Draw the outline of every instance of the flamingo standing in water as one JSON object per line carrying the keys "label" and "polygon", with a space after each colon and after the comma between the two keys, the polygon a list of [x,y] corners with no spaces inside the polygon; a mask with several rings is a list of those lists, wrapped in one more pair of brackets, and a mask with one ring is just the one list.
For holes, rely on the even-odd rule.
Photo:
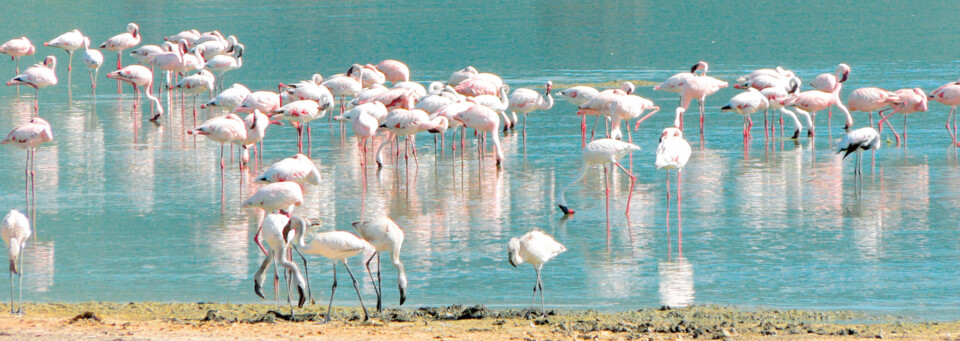
{"label": "flamingo standing in water", "polygon": [[[380,258],[381,252],[389,252],[392,264],[398,271],[398,276],[397,280],[400,296],[399,304],[402,306],[406,299],[406,294],[407,280],[402,262],[400,260],[400,253],[404,238],[403,230],[388,216],[384,215],[372,219],[364,221],[353,222],[352,225],[364,240],[367,240],[374,247],[375,251],[373,255],[366,261],[366,268],[370,276],[371,280],[375,285],[375,290],[377,294],[377,311],[382,312],[382,294]],[[377,257],[377,267],[378,273],[377,280],[374,281],[370,267],[370,262]]]}
{"label": "flamingo standing in water", "polygon": [[221,108],[231,112],[241,105],[246,98],[252,93],[246,86],[236,83],[230,87],[218,93],[216,97],[206,103],[200,105],[200,109],[215,108]]}
{"label": "flamingo standing in water", "polygon": [[868,112],[871,127],[874,123],[872,116],[872,112],[877,111],[900,99],[893,92],[883,89],[875,87],[858,88],[849,94],[847,104],[848,109],[852,112]]}
{"label": "flamingo standing in water", "polygon": [[209,69],[217,73],[216,79],[218,80],[217,89],[223,89],[223,74],[226,72],[238,69],[243,66],[242,56],[245,48],[243,44],[238,44],[233,47],[233,55],[216,55],[209,59],[205,64],[205,68]]}
{"label": "flamingo standing in water", "polygon": [[608,164],[612,164],[616,166],[630,177],[630,190],[626,207],[625,214],[629,216],[630,204],[634,187],[637,178],[619,163],[620,159],[632,152],[640,150],[640,147],[634,144],[612,139],[605,138],[595,140],[587,144],[582,153],[582,165],[579,173],[577,177],[567,185],[558,193],[556,198],[558,206],[565,215],[571,215],[576,212],[568,208],[564,195],[571,186],[584,177],[590,165],[595,165],[599,164],[603,165],[605,186],[606,202],[607,231],[609,231],[610,222],[609,213],[609,198],[610,192]]}
{"label": "flamingo standing in water", "polygon": [[376,252],[375,247],[367,241],[351,233],[343,231],[330,231],[312,234],[312,238],[306,247],[301,246],[304,253],[311,254],[318,254],[333,260],[333,282],[330,300],[324,323],[328,323],[330,319],[332,304],[337,285],[337,281],[336,270],[338,262],[342,262],[351,278],[359,300],[364,313],[364,321],[369,319],[367,312],[362,300],[357,282],[347,264],[346,259],[363,253],[372,252]]}
{"label": "flamingo standing in water", "polygon": [[234,111],[240,113],[251,113],[257,110],[267,113],[268,112],[272,112],[281,107],[280,103],[281,103],[280,97],[277,93],[270,91],[254,91],[245,97],[241,103]]}
{"label": "flamingo standing in water", "polygon": [[[833,92],[833,89],[839,87],[841,83],[845,82],[847,79],[851,70],[849,65],[842,63],[838,65],[838,66],[834,74],[825,73],[817,76],[810,84],[814,89],[829,93]],[[828,109],[828,128],[831,128],[832,111]]]}
{"label": "flamingo standing in water", "polygon": [[[596,89],[588,86],[575,86],[556,93],[558,96],[564,99],[571,104],[578,107],[586,103],[600,92]],[[581,148],[585,147],[586,143],[586,139],[585,135],[586,129],[586,115],[581,115]]]}
{"label": "flamingo standing in water", "polygon": [[546,315],[545,310],[541,275],[541,271],[544,264],[567,250],[564,246],[542,231],[531,231],[519,238],[511,238],[508,244],[508,261],[515,268],[524,263],[528,263],[532,265],[536,271],[537,279],[533,291],[533,298],[531,304],[531,309],[535,303],[536,293],[539,289],[541,298],[541,314]]}
{"label": "flamingo standing in water", "polygon": [[[744,121],[743,126],[743,133],[744,143],[746,144],[751,135],[752,119],[748,116],[761,110],[766,110],[769,106],[769,102],[768,98],[755,88],[750,87],[747,91],[738,94],[731,98],[727,104],[721,108],[721,111],[732,111],[743,116]],[[765,128],[765,136],[768,134]]]}
{"label": "flamingo standing in water", "polygon": [[[265,136],[266,129],[271,123],[268,116],[256,110],[255,112],[247,115],[244,119],[244,123],[247,131],[246,136],[239,144],[241,148],[241,171],[249,162],[249,149],[253,147],[254,151],[255,160],[259,160],[262,156],[263,152],[262,147],[262,141]],[[256,143],[261,142],[261,149],[256,149]]]}
{"label": "flamingo standing in water", "polygon": [[16,76],[6,83],[7,86],[16,85],[28,85],[35,88],[35,96],[34,115],[39,116],[38,101],[39,88],[51,86],[57,84],[58,80],[55,73],[56,59],[54,56],[47,56],[42,63],[35,64],[24,71],[23,73]]}
{"label": "flamingo standing in water", "polygon": [[708,69],[708,64],[704,61],[700,61],[691,67],[690,72],[682,72],[673,75],[663,82],[655,86],[653,90],[661,90],[681,94],[680,105],[682,105],[683,101],[682,93],[683,91],[683,85],[687,83],[690,79],[697,77],[696,71],[701,71],[701,76],[705,76]]}
{"label": "flamingo standing in water", "polygon": [[[612,120],[611,125],[611,138],[616,139],[622,139],[622,133],[620,129],[620,125],[621,121],[626,121],[627,132],[628,136],[628,142],[632,143],[632,137],[630,120],[634,119],[638,119],[635,123],[635,129],[638,129],[641,122],[645,120],[660,110],[659,106],[654,105],[653,101],[636,95],[618,96],[610,106],[610,112]],[[641,118],[640,116],[647,110],[652,110]]]}
{"label": "flamingo standing in water", "polygon": [[90,41],[89,37],[84,37],[84,51],[82,57],[83,62],[89,69],[88,73],[89,73],[91,80],[92,88],[95,92],[96,86],[96,80],[98,72],[104,61],[104,58],[102,54],[98,49],[89,49]]}
{"label": "flamingo standing in water", "polygon": [[[381,123],[379,127],[387,130],[395,136],[403,136],[406,147],[404,155],[408,161],[408,151],[412,149],[412,153],[418,166],[418,164],[415,141],[415,134],[425,131],[433,131],[441,127],[445,130],[449,125],[446,117],[436,117],[431,120],[429,116],[424,110],[414,109],[410,110],[404,109],[395,109],[390,111]],[[381,151],[389,139],[384,139],[381,143],[377,150],[375,159],[378,165],[378,168],[382,168]]]}
{"label": "flamingo standing in water", "polygon": [[367,141],[375,135],[380,124],[372,112],[376,111],[386,113],[387,111],[386,107],[381,102],[371,102],[359,105],[341,115],[334,118],[339,121],[347,121],[351,122],[353,130],[358,140],[358,146],[361,156],[361,166],[366,165],[367,155]]}
{"label": "flamingo standing in water", "polygon": [[388,59],[380,62],[375,66],[377,70],[383,73],[386,81],[389,81],[394,84],[401,82],[408,82],[410,78],[410,71],[408,66],[400,61]]}
{"label": "flamingo standing in water", "polygon": [[292,157],[286,158],[275,163],[255,178],[256,182],[263,183],[273,183],[287,181],[291,181],[303,185],[309,184],[314,185],[318,185],[321,180],[321,175],[316,165],[309,157],[303,154],[297,154]]}
{"label": "flamingo standing in water", "polygon": [[[110,38],[101,44],[99,48],[117,52],[117,71],[122,68],[121,62],[122,56],[122,51],[134,47],[139,44],[141,40],[141,36],[139,32],[139,26],[134,23],[129,23],[127,26],[127,32],[116,35]],[[118,79],[118,93],[121,93],[120,81]]]}
{"label": "flamingo standing in water", "polygon": [[[282,117],[293,123],[297,130],[298,153],[302,152],[302,144],[304,127],[308,126],[310,122],[316,119],[321,118],[326,115],[327,109],[331,106],[331,102],[320,103],[312,100],[299,100],[287,104],[273,111],[271,115],[282,115]],[[308,133],[308,139],[311,139]]]}
{"label": "flamingo standing in water", "polygon": [[[22,252],[26,244],[32,233],[28,218],[17,210],[11,210],[5,217],[0,225],[0,234],[7,245],[9,249],[9,262],[11,297],[10,303],[11,309],[11,314],[23,314],[22,299],[22,277],[23,263]],[[14,298],[14,275],[16,274],[19,281],[19,304],[18,309],[14,310],[15,303]]]}
{"label": "flamingo standing in water", "polygon": [[[678,227],[682,217],[681,202],[682,171],[689,159],[692,151],[690,145],[683,137],[682,131],[675,127],[669,127],[664,129],[661,135],[656,155],[656,160],[655,165],[658,170],[666,170],[667,204],[669,212],[670,197],[669,170],[677,169],[677,189]],[[678,250],[682,253],[682,229],[678,228]],[[669,216],[668,218],[668,227],[669,225]]]}
{"label": "flamingo standing in water", "polygon": [[[267,214],[262,224],[262,233],[269,250],[254,277],[254,291],[259,297],[264,298],[262,287],[265,280],[267,270],[271,264],[279,264],[287,270],[288,282],[291,278],[299,293],[298,307],[302,307],[307,300],[309,289],[309,283],[300,272],[298,265],[287,258],[295,239],[303,238],[301,234],[309,223],[299,217],[289,217],[279,214]],[[280,305],[279,298],[279,281],[275,268],[274,281],[275,296],[278,309]],[[288,286],[288,303],[291,309],[292,316],[293,304],[289,301],[290,294]],[[304,273],[307,270],[304,257]],[[301,252],[295,247],[298,252]]]}
{"label": "flamingo standing in water", "polygon": [[[499,139],[498,130],[500,119],[497,113],[488,107],[477,104],[472,104],[467,108],[453,115],[454,120],[458,121],[466,127],[481,132],[480,137],[480,143],[478,143],[479,150],[482,151],[486,143],[486,136],[489,135],[493,140],[497,168],[501,169],[501,164],[504,158],[501,144]],[[482,162],[483,155],[479,155],[478,162]],[[464,135],[462,130],[461,137]]]}
{"label": "flamingo standing in water", "polygon": [[164,111],[159,99],[152,94],[152,89],[153,75],[151,71],[142,65],[130,65],[119,70],[108,73],[105,77],[109,78],[116,79],[130,83],[134,88],[135,99],[134,104],[135,109],[139,98],[139,93],[146,89],[146,97],[156,105],[157,109],[156,114],[153,114],[153,106],[151,106],[151,116],[150,121],[156,121]]}
{"label": "flamingo standing in water", "polygon": [[[890,104],[890,109],[894,109],[890,115],[884,116],[882,112],[889,109],[881,110],[879,113],[882,118],[880,124],[887,120],[891,116],[896,113],[900,113],[904,115],[904,123],[902,137],[905,146],[907,135],[906,130],[907,114],[918,112],[926,112],[928,109],[928,100],[927,96],[923,90],[919,88],[912,89],[902,89],[898,90],[894,93],[898,100]],[[891,125],[891,129],[896,137],[896,133]],[[900,139],[898,137],[897,141],[899,146]],[[878,125],[878,129],[882,129],[882,126]]]}
{"label": "flamingo standing in water", "polygon": [[[706,69],[704,67],[704,75],[693,77],[688,79],[681,84],[681,107],[687,110],[692,99],[697,99],[699,104],[700,122],[700,132],[703,133],[705,106],[705,98],[728,86],[727,82],[705,75]],[[682,120],[680,128],[682,131]]]}
{"label": "flamingo standing in water", "polygon": [[525,146],[526,126],[526,120],[529,113],[535,111],[548,111],[553,107],[554,101],[552,94],[552,81],[547,81],[545,85],[545,91],[541,94],[534,90],[526,88],[515,89],[510,95],[509,100],[509,106],[507,109],[513,112],[513,114],[519,113],[523,113],[523,126],[522,135]]}
{"label": "flamingo standing in water", "polygon": [[19,61],[20,57],[33,55],[36,50],[35,46],[25,37],[12,39],[0,45],[0,53],[9,55],[14,60],[16,60],[16,67],[15,74],[20,74],[20,67]]}
{"label": "flamingo standing in water", "polygon": [[83,46],[85,37],[82,34],[77,28],[73,30],[65,33],[43,44],[45,46],[50,46],[63,49],[68,55],[68,72],[72,72],[72,58],[74,51]]}
{"label": "flamingo standing in water", "polygon": [[[816,112],[836,106],[842,110],[846,116],[846,120],[844,128],[846,131],[853,126],[853,119],[848,109],[844,106],[839,97],[839,94],[842,87],[840,82],[837,86],[829,93],[817,90],[813,90],[801,92],[796,96],[781,102],[782,105],[795,107],[803,111],[812,113],[813,120],[815,122]],[[812,124],[808,130],[808,136],[813,137],[815,133],[815,128]]]}
{"label": "flamingo standing in water", "polygon": [[331,77],[323,81],[321,84],[329,90],[333,96],[339,96],[340,109],[339,113],[342,114],[345,109],[345,96],[353,96],[363,89],[361,75],[362,73],[358,67],[352,66],[345,75]]}
{"label": "flamingo standing in water", "polygon": [[[585,128],[586,130],[585,117],[589,115],[597,116],[591,134],[591,142],[594,136],[595,130],[600,117],[604,116],[612,118],[611,109],[614,101],[619,97],[629,95],[636,88],[632,82],[623,82],[620,89],[606,89],[593,96],[583,104],[579,105],[577,114],[584,117],[581,122],[581,132],[585,137]],[[609,131],[607,131],[605,136],[609,137]]]}
{"label": "flamingo standing in water", "polygon": [[254,237],[254,241],[265,255],[268,253],[263,246],[259,239],[260,232],[264,221],[264,214],[278,213],[289,217],[292,216],[292,210],[297,206],[301,206],[303,202],[303,191],[300,184],[292,181],[282,181],[268,184],[262,187],[252,196],[241,203],[241,208],[260,208],[264,213],[259,215],[258,229]]}
{"label": "flamingo standing in water", "polygon": [[17,126],[0,142],[0,146],[10,143],[21,149],[25,149],[27,153],[25,168],[25,193],[27,212],[32,217],[32,221],[36,221],[35,178],[34,165],[36,148],[41,145],[53,141],[52,129],[48,122],[39,117],[34,117],[28,122]]}
{"label": "flamingo standing in water", "polygon": [[208,70],[201,70],[200,72],[183,78],[181,80],[175,87],[181,91],[185,95],[193,95],[193,109],[194,125],[196,120],[197,108],[196,101],[199,94],[206,92],[211,93],[215,88],[215,76]]}
{"label": "flamingo standing in water", "polygon": [[877,130],[871,127],[864,127],[847,133],[837,146],[836,154],[844,153],[843,160],[852,153],[856,153],[856,163],[854,171],[858,192],[862,187],[862,152],[866,150],[876,150],[880,148],[880,136]]}
{"label": "flamingo standing in water", "polygon": [[[946,127],[952,138],[952,144],[957,145],[956,125],[955,116],[957,106],[960,105],[960,81],[956,82],[953,82],[943,85],[930,94],[928,99],[951,107],[947,117]],[[954,125],[952,131],[951,129],[950,122],[953,117],[954,119]]]}
{"label": "flamingo standing in water", "polygon": [[220,144],[221,201],[221,214],[225,214],[225,206],[224,208],[225,196],[224,186],[225,178],[225,164],[223,156],[224,144],[240,142],[246,138],[246,128],[243,120],[235,114],[226,114],[228,115],[211,118],[196,128],[188,130],[188,134],[192,134],[203,135]]}

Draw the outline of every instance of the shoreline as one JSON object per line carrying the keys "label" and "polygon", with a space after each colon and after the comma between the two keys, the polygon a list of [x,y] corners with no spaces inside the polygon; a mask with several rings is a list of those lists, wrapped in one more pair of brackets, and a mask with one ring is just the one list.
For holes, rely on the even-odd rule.
{"label": "shoreline", "polygon": [[864,338],[927,340],[960,339],[960,321],[926,321],[895,317],[879,317],[859,312],[786,310],[762,308],[748,310],[719,306],[696,306],[674,309],[644,309],[609,313],[590,310],[547,310],[547,316],[540,316],[539,311],[527,309],[489,309],[483,306],[454,306],[385,309],[381,315],[370,309],[370,321],[363,321],[360,308],[335,306],[330,324],[317,324],[327,309],[319,304],[297,309],[292,317],[285,305],[278,313],[273,305],[261,304],[132,302],[128,303],[91,302],[87,303],[28,303],[23,306],[27,314],[22,316],[8,314],[9,305],[0,305],[0,338],[46,340],[83,338],[136,340],[149,339],[280,339],[321,337],[339,339],[534,339],[622,339],[673,340],[681,338],[748,340],[757,339],[779,339],[830,340]]}

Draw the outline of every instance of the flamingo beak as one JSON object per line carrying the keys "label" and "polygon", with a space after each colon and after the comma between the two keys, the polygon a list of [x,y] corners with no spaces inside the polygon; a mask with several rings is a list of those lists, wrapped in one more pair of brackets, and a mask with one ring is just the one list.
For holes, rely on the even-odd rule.
{"label": "flamingo beak", "polygon": [[[563,205],[558,205],[558,206],[565,215],[572,215],[576,212]],[[515,264],[514,266],[516,266]]]}
{"label": "flamingo beak", "polygon": [[402,305],[405,303],[406,297],[406,293],[404,288],[399,286],[398,285],[399,289],[400,296],[399,305],[403,306]]}
{"label": "flamingo beak", "polygon": [[[511,266],[517,268],[518,265],[514,262],[512,254],[509,251],[508,253],[508,260]],[[561,207],[563,207],[562,205]]]}

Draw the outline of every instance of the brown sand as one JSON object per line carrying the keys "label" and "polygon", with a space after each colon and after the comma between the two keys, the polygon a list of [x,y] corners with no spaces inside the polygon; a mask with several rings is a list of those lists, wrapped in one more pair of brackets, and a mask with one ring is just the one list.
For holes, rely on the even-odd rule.
{"label": "brown sand", "polygon": [[[541,340],[552,339],[573,340],[653,340],[710,339],[746,340],[761,339],[786,340],[852,340],[857,339],[960,340],[960,322],[915,322],[894,318],[879,318],[855,313],[766,310],[746,311],[714,306],[701,306],[679,309],[648,309],[618,313],[600,313],[589,311],[548,311],[548,317],[543,317],[531,310],[509,310],[493,311],[481,306],[471,307],[452,306],[448,307],[389,310],[364,322],[359,308],[335,308],[330,324],[316,324],[323,316],[317,314],[318,305],[299,310],[299,315],[292,316],[270,312],[271,307],[266,305],[197,303],[145,303],[26,304],[24,316],[0,313],[0,339],[33,340],[195,340],[250,339],[419,340],[431,339],[482,340]],[[1,312],[10,308],[0,305]]]}

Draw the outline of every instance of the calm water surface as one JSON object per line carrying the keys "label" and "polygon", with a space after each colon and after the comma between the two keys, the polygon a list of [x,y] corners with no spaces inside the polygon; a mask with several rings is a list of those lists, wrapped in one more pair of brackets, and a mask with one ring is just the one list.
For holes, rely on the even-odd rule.
{"label": "calm water surface", "polygon": [[[565,221],[553,202],[554,192],[570,181],[579,168],[579,129],[573,106],[559,102],[550,112],[531,114],[525,154],[516,133],[503,138],[507,156],[503,171],[497,173],[490,158],[478,169],[475,152],[464,159],[435,151],[431,136],[419,136],[420,168],[389,163],[383,171],[368,170],[365,194],[354,137],[344,139],[324,120],[313,123],[312,157],[321,165],[323,184],[309,188],[301,214],[322,220],[319,230],[346,229],[363,215],[389,213],[406,231],[403,257],[410,280],[407,303],[413,306],[461,303],[521,308],[529,302],[534,276],[528,265],[516,270],[506,263],[505,241],[533,229],[544,229],[570,249],[545,267],[544,278],[548,306],[618,310],[697,303],[818,309],[845,309],[942,319],[960,318],[960,238],[957,234],[960,203],[958,156],[942,126],[948,109],[938,103],[911,117],[908,149],[885,145],[873,161],[866,156],[863,196],[853,192],[852,162],[833,155],[829,146],[843,134],[839,117],[830,131],[821,113],[817,140],[765,144],[761,129],[745,152],[740,135],[741,117],[718,110],[737,90],[726,89],[708,99],[706,140],[687,136],[696,149],[683,177],[683,254],[667,236],[664,174],[652,167],[660,128],[670,125],[676,96],[643,86],[637,92],[665,107],[664,113],[653,117],[632,137],[643,149],[632,157],[638,180],[629,219],[623,215],[629,182],[621,173],[613,177],[612,229],[605,231],[603,173],[593,170],[566,195],[578,214]],[[501,75],[512,87],[601,82],[626,79],[659,81],[703,59],[711,62],[710,74],[731,81],[752,68],[784,65],[808,80],[845,62],[854,67],[843,94],[862,86],[933,89],[957,78],[955,1],[925,6],[886,0],[862,10],[831,2],[814,7],[806,2],[734,2],[719,4],[672,4],[649,1],[588,4],[577,1],[404,3],[371,1],[324,4],[290,1],[277,5],[247,4],[246,9],[224,11],[218,2],[118,4],[103,12],[95,1],[0,3],[5,13],[19,13],[0,26],[0,40],[25,35],[37,44],[76,27],[98,43],[123,30],[127,22],[139,22],[146,43],[188,28],[236,34],[247,47],[244,69],[226,74],[227,83],[242,82],[252,89],[275,90],[277,83],[342,72],[352,63],[395,58],[409,63],[416,81],[440,80],[468,64]],[[26,251],[25,297],[33,301],[207,301],[260,302],[249,288],[261,257],[252,241],[255,220],[239,209],[239,201],[257,189],[231,165],[227,175],[227,215],[219,215],[218,145],[184,136],[183,108],[172,98],[162,99],[169,114],[159,127],[134,117],[129,87],[121,98],[106,78],[94,96],[80,62],[68,81],[63,51],[42,47],[24,65],[55,54],[62,83],[41,91],[41,115],[52,123],[57,140],[37,151],[38,234]],[[0,147],[0,209],[23,209],[23,151]],[[31,117],[32,89],[0,88],[0,130],[6,131]],[[289,125],[269,128],[264,161],[268,164],[295,153],[295,132]],[[312,279],[318,299],[324,297],[330,278],[330,261],[314,258]],[[385,303],[396,305],[395,269],[384,268]],[[0,74],[12,76],[14,63],[0,60]],[[360,288],[373,300],[373,287],[365,281]],[[865,116],[855,112],[856,126],[865,126]],[[106,72],[116,56],[106,52]],[[345,293],[337,302],[354,304]]]}

